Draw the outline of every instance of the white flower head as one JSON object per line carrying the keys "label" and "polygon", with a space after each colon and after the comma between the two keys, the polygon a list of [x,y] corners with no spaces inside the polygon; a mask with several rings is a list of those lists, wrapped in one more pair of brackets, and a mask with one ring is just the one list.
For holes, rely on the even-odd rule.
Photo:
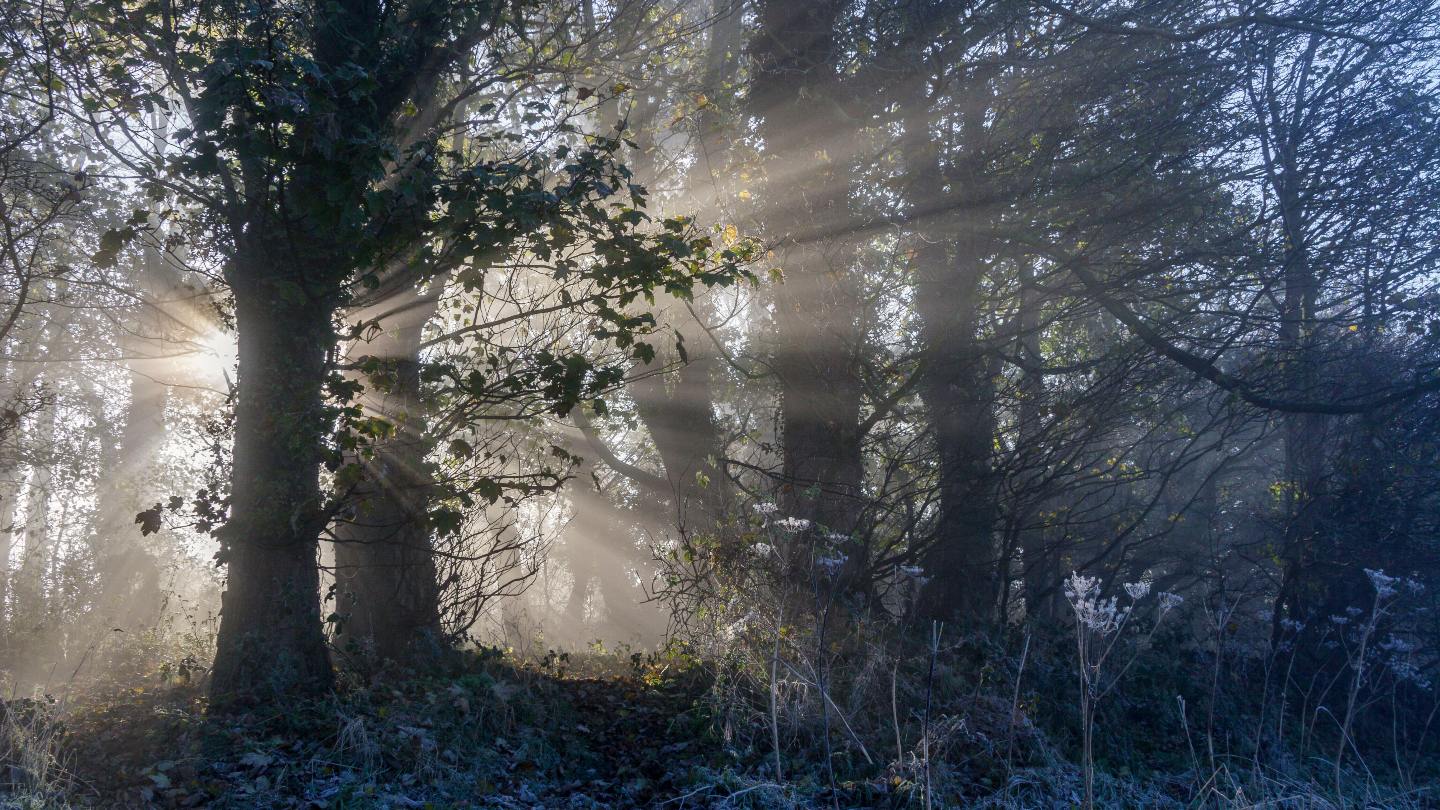
{"label": "white flower head", "polygon": [[1119,607],[1115,597],[1105,599],[1100,596],[1099,578],[1083,576],[1073,571],[1071,577],[1065,581],[1064,593],[1074,612],[1078,624],[1084,628],[1102,635],[1108,635],[1118,630],[1128,616],[1128,609]]}
{"label": "white flower head", "polygon": [[806,530],[812,523],[807,519],[796,517],[786,517],[775,522],[775,526],[786,532],[796,533]]}
{"label": "white flower head", "polygon": [[1145,597],[1149,593],[1151,586],[1148,581],[1141,581],[1137,582],[1124,584],[1124,589],[1131,599],[1137,601]]}
{"label": "white flower head", "polygon": [[1171,592],[1161,592],[1158,598],[1161,612],[1165,613],[1177,607],[1183,603],[1184,599],[1181,595]]}
{"label": "white flower head", "polygon": [[758,515],[767,516],[773,514],[779,509],[778,505],[772,502],[758,502],[751,507]]}
{"label": "white flower head", "polygon": [[1377,594],[1381,598],[1392,596],[1397,593],[1396,585],[1400,582],[1400,578],[1386,575],[1383,570],[1375,569],[1365,569],[1365,573],[1370,580]]}
{"label": "white flower head", "polygon": [[775,548],[768,543],[760,542],[751,546],[751,552],[757,556],[769,556],[775,552]]}

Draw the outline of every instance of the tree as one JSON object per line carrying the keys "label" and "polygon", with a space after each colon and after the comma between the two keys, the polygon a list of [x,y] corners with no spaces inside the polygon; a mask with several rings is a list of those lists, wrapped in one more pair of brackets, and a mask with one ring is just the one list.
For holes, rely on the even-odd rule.
{"label": "tree", "polygon": [[[481,129],[489,143],[514,142],[513,157],[471,159],[443,145],[439,133],[461,101],[492,85],[527,74],[500,64],[530,22],[523,7],[464,2],[407,4],[380,11],[365,4],[276,7],[163,5],[139,16],[116,10],[96,22],[114,36],[104,53],[80,66],[91,119],[114,143],[135,135],[138,107],[153,104],[177,118],[175,151],[162,170],[117,147],[113,154],[148,184],[173,191],[192,205],[193,240],[215,256],[234,301],[239,347],[233,469],[220,558],[229,572],[211,689],[218,705],[241,696],[315,692],[329,687],[331,674],[321,629],[316,558],[318,536],[345,502],[322,489],[320,471],[328,467],[343,493],[364,475],[346,455],[391,434],[391,424],[344,404],[360,391],[334,373],[340,336],[334,320],[359,290],[393,285],[399,291],[464,266],[476,274],[509,249],[553,258],[549,272],[586,281],[586,296],[566,303],[595,315],[605,335],[640,353],[649,349],[634,339],[651,321],[618,310],[642,291],[733,279],[702,261],[708,243],[687,238],[680,220],[647,234],[641,192],[613,160],[614,141],[537,151],[517,133]],[[605,387],[606,375],[590,378],[583,358],[551,357],[511,387],[539,386],[562,412]],[[526,101],[528,120],[541,122],[554,101]],[[465,125],[496,126],[493,107]],[[144,236],[134,227],[116,232],[117,240]],[[587,259],[572,256],[574,244],[587,245]],[[606,205],[617,193],[628,205]]]}

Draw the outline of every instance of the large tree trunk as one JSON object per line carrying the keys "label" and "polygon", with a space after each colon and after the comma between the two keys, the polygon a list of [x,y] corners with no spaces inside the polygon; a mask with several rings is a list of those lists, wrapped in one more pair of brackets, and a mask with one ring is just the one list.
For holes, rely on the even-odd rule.
{"label": "large tree trunk", "polygon": [[[922,352],[920,396],[928,412],[936,457],[939,510],[923,563],[929,579],[921,594],[919,612],[933,618],[989,619],[998,598],[999,566],[994,528],[996,509],[992,464],[995,425],[992,363],[979,339],[979,285],[989,266],[984,233],[986,213],[962,195],[977,195],[978,178],[950,179],[962,189],[945,188],[946,167],[935,144],[922,91],[906,118],[906,156],[912,178],[908,191],[912,210],[949,212],[958,205],[959,214],[943,213],[922,217],[915,225],[919,238],[914,258],[916,311],[919,317]],[[968,110],[964,122],[962,147],[979,151],[984,108]],[[960,165],[976,157],[960,154]]]}
{"label": "large tree trunk", "polygon": [[437,663],[444,652],[439,606],[439,590],[430,532],[426,520],[432,486],[425,460],[430,450],[421,386],[419,354],[424,324],[435,310],[436,296],[416,296],[412,306],[396,305],[392,298],[385,303],[398,314],[381,322],[385,333],[358,347],[355,352],[376,358],[386,368],[389,391],[373,390],[366,393],[366,409],[395,424],[395,437],[377,446],[374,460],[363,462],[366,474],[350,498],[352,506],[335,527],[335,573],[342,617],[340,644],[345,648],[352,639],[366,655],[385,665],[423,668]]}
{"label": "large tree trunk", "polygon": [[317,693],[328,689],[333,679],[321,624],[317,548],[318,536],[325,522],[318,473],[322,457],[322,442],[331,423],[322,391],[328,352],[335,344],[330,308],[296,292],[300,285],[282,275],[248,268],[244,283],[234,284],[239,338],[239,360],[230,519],[222,533],[222,559],[228,566],[212,681],[212,700],[219,706],[247,696]]}
{"label": "large tree trunk", "polygon": [[[865,334],[860,322],[860,292],[852,274],[850,241],[846,234],[849,165],[842,151],[854,141],[835,99],[836,27],[843,5],[833,1],[798,3],[771,0],[758,4],[759,28],[751,47],[754,64],[750,104],[761,120],[757,133],[766,145],[764,223],[785,278],[775,289],[775,370],[780,389],[783,490],[781,501],[786,514],[810,520],[824,531],[849,536],[856,528],[861,514],[864,471],[860,417],[863,390],[857,373]],[[865,550],[853,542],[845,543],[851,570],[863,570]]]}
{"label": "large tree trunk", "polygon": [[916,307],[920,316],[924,366],[919,392],[929,414],[936,452],[939,510],[924,564],[929,580],[921,595],[921,613],[934,618],[960,617],[983,620],[990,618],[997,598],[998,564],[994,528],[996,514],[992,462],[995,425],[991,363],[976,339],[976,300],[982,269],[979,256],[962,241],[953,260],[918,267]]}

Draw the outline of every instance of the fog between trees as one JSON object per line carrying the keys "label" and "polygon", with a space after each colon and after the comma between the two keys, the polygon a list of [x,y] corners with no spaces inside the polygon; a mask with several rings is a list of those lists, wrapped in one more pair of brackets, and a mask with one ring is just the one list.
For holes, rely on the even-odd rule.
{"label": "fog between trees", "polygon": [[[1184,801],[1242,806],[1276,785],[1301,785],[1314,802],[1433,802],[1437,586],[1440,582],[1440,142],[1434,2],[1225,2],[618,0],[614,2],[6,3],[0,32],[0,679],[10,700],[183,680],[210,718],[242,716],[414,677],[454,678],[491,653],[548,672],[595,641],[704,670],[716,724],[754,779],[803,806],[874,806],[837,786],[893,777],[925,808],[980,800],[974,733],[1017,807],[1016,767],[1068,761],[1076,802],[1121,802],[1106,760],[1189,774]],[[1121,728],[1153,696],[1176,729],[1154,752]]]}

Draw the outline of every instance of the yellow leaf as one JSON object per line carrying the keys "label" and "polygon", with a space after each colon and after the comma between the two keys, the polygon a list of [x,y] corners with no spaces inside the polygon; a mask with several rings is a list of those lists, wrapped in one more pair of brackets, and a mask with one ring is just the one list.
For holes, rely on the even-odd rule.
{"label": "yellow leaf", "polygon": [[733,245],[738,239],[738,229],[732,224],[727,224],[724,229],[722,236],[723,240],[726,245]]}
{"label": "yellow leaf", "polygon": [[741,190],[738,195],[740,199],[744,200],[748,200],[752,197],[748,190]]}

